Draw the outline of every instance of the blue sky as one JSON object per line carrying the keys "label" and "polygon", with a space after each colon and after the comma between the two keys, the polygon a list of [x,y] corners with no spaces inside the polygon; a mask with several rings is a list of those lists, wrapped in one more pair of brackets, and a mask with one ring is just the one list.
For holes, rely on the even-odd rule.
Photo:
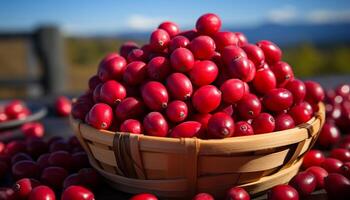
{"label": "blue sky", "polygon": [[300,22],[309,23],[350,22],[350,1],[346,0],[302,0],[298,1],[284,0],[271,0],[267,1],[257,0],[250,1],[222,0],[181,0],[177,1],[157,0],[131,0],[127,1],[109,0],[10,0],[6,1],[0,1],[0,30],[29,30],[34,28],[40,24],[59,24],[67,34],[73,34],[117,33],[128,31],[142,31],[154,29],[162,21],[167,20],[171,20],[178,23],[183,28],[189,28],[193,27],[197,18],[202,14],[208,12],[212,12],[218,14],[222,19],[224,25],[231,26],[255,26],[264,23],[270,22],[284,24]]}

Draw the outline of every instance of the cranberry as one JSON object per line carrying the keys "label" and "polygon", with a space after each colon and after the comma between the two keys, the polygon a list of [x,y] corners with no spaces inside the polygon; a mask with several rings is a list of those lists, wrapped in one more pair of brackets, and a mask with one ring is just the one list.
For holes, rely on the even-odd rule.
{"label": "cranberry", "polygon": [[65,140],[61,139],[54,141],[50,143],[51,142],[48,142],[49,146],[49,152],[53,152],[62,150],[65,151],[69,151],[70,149],[69,145]]}
{"label": "cranberry", "polygon": [[263,41],[259,41],[256,45],[262,49],[264,53],[265,57],[266,60],[268,64],[272,65],[281,60],[282,55],[282,51],[281,50],[277,45],[270,41],[266,40],[261,40]]}
{"label": "cranberry", "polygon": [[126,120],[121,124],[120,129],[121,132],[125,132],[137,134],[143,134],[143,129],[142,124],[137,120],[133,119],[130,119]]}
{"label": "cranberry", "polygon": [[20,161],[25,160],[33,161],[32,160],[31,156],[29,156],[29,155],[25,153],[20,152],[18,153],[13,156],[12,156],[11,160],[11,164],[13,165]]}
{"label": "cranberry", "polygon": [[241,46],[239,47],[243,46],[248,43],[248,41],[246,37],[243,33],[239,32],[234,32],[234,33],[238,39],[238,46]]}
{"label": "cranberry", "polygon": [[305,100],[309,102],[310,103],[317,103],[323,100],[325,96],[325,94],[321,85],[313,81],[306,81],[304,82],[306,89],[306,95]]}
{"label": "cranberry", "polygon": [[243,188],[238,187],[234,187],[230,189],[229,190],[226,195],[226,200],[250,200],[250,196],[249,195]]}
{"label": "cranberry", "polygon": [[288,63],[281,61],[278,62],[271,66],[271,70],[272,70],[276,77],[278,87],[284,87],[289,81],[294,79],[294,74],[292,68]]}
{"label": "cranberry", "polygon": [[88,189],[81,186],[76,186],[72,185],[74,186],[70,186],[63,191],[62,195],[61,200],[95,200],[94,194],[89,190]]}
{"label": "cranberry", "polygon": [[144,110],[144,106],[142,102],[138,99],[133,97],[128,97],[124,99],[117,105],[117,106],[115,110],[115,117],[120,120],[124,120],[132,118],[136,118],[143,114]]}
{"label": "cranberry", "polygon": [[189,78],[185,75],[181,73],[172,73],[166,80],[166,86],[169,91],[172,98],[179,100],[186,100],[190,97],[191,97],[193,90],[192,84]]}
{"label": "cranberry", "polygon": [[340,174],[332,173],[330,174],[324,179],[325,185],[325,189],[327,193],[328,198],[331,199],[349,199],[350,195],[349,190],[350,192],[350,181],[346,178]]}
{"label": "cranberry", "polygon": [[27,123],[23,125],[22,124],[21,130],[26,137],[31,137],[40,138],[44,136],[44,126],[39,122],[29,122],[31,123]]}
{"label": "cranberry", "polygon": [[313,173],[305,171],[306,172],[301,172],[299,173],[295,176],[292,179],[289,183],[290,185],[296,189],[301,196],[306,196],[310,194],[315,190],[317,183],[315,176],[314,177]]}
{"label": "cranberry", "polygon": [[202,135],[203,128],[202,130],[202,124],[196,121],[187,121],[179,124],[173,128],[170,134],[171,137],[178,138],[185,138],[185,137],[189,138],[193,137],[197,137],[201,135]]}
{"label": "cranberry", "polygon": [[273,132],[273,131],[275,128],[275,120],[272,115],[271,115],[267,113],[260,113],[257,117],[253,119],[252,124],[253,129],[255,134],[268,133]]}
{"label": "cranberry", "polygon": [[155,80],[159,80],[157,81],[163,80],[167,77],[171,70],[171,68],[169,60],[167,58],[160,56],[158,56],[149,61],[146,68],[147,68],[147,72],[149,77]]}
{"label": "cranberry", "polygon": [[169,51],[172,52],[176,49],[179,48],[186,48],[189,43],[190,43],[189,39],[183,36],[179,35],[173,38],[172,39],[169,44]]}
{"label": "cranberry", "polygon": [[14,190],[12,188],[8,188],[2,187],[0,189],[0,199],[3,200],[17,200],[17,195],[16,197]]}
{"label": "cranberry", "polygon": [[149,81],[151,82],[148,82],[142,87],[141,92],[143,100],[147,107],[153,110],[157,111],[162,110],[162,109],[167,107],[168,99],[168,93],[165,87],[162,83],[154,81]]}
{"label": "cranberry", "polygon": [[226,46],[234,45],[237,46],[238,42],[239,42],[237,36],[232,32],[218,32],[213,36],[214,42],[215,40],[216,47],[218,51],[222,51]]}
{"label": "cranberry", "polygon": [[17,119],[17,116],[25,111],[26,107],[25,106],[20,100],[13,100],[6,105],[4,109],[6,115],[11,119]]}
{"label": "cranberry", "polygon": [[3,122],[8,121],[6,120],[10,120],[7,118],[9,118],[5,112],[0,108],[0,123]]}
{"label": "cranberry", "polygon": [[200,122],[205,130],[206,128],[207,130],[207,126],[208,122],[212,115],[208,113],[202,113],[204,114],[198,113],[193,115],[192,115],[191,119],[194,121]]}
{"label": "cranberry", "polygon": [[184,101],[174,100],[176,101],[172,101],[168,106],[166,110],[166,114],[169,120],[173,122],[179,122],[184,121],[188,114],[188,109],[186,103],[182,102]]}
{"label": "cranberry", "polygon": [[144,62],[139,61],[135,61],[128,64],[123,75],[123,79],[127,84],[132,85],[137,85],[141,83],[142,83],[146,76],[147,72],[146,65]]}
{"label": "cranberry", "polygon": [[149,42],[151,46],[151,48],[155,51],[159,51],[157,52],[164,50],[168,45],[170,41],[170,37],[168,33],[164,30],[162,29],[158,29],[154,31],[153,31],[150,37],[150,41]]}
{"label": "cranberry", "polygon": [[288,89],[280,88],[275,88],[277,89],[268,90],[263,99],[263,103],[266,109],[276,112],[279,112],[288,109],[293,103],[293,98],[292,93],[287,90]]}
{"label": "cranberry", "polygon": [[23,160],[16,163],[12,166],[12,173],[15,178],[15,179],[26,178],[34,178],[38,177],[40,170],[38,164],[30,160]]}
{"label": "cranberry", "polygon": [[7,155],[11,156],[17,153],[21,152],[25,152],[26,150],[26,146],[24,141],[16,140],[10,142],[6,145],[6,149],[4,150],[4,154]]}
{"label": "cranberry", "polygon": [[44,154],[43,154],[40,156],[39,157],[37,160],[37,164],[38,164],[40,169],[43,170],[45,168],[49,167],[50,165],[48,159],[49,161],[50,154],[48,153]]}
{"label": "cranberry", "polygon": [[242,57],[247,58],[247,56],[243,49],[240,48],[236,46],[226,46],[221,52],[221,56],[225,65],[230,66],[230,64],[234,62],[238,59]]}
{"label": "cranberry", "polygon": [[34,179],[24,178],[19,180],[14,184],[13,189],[17,197],[21,199],[26,199],[28,198],[31,191],[36,187],[40,185],[40,182]]}
{"label": "cranberry", "polygon": [[268,195],[267,199],[270,200],[298,200],[299,198],[298,192],[292,187],[288,185],[278,185],[274,187],[269,191],[268,190],[267,197]]}
{"label": "cranberry", "polygon": [[253,80],[256,75],[256,71],[255,68],[254,63],[247,58],[245,57],[240,57],[232,61],[228,66],[228,70],[230,77],[234,78],[238,78],[245,82],[249,82]]}
{"label": "cranberry", "polygon": [[258,98],[253,94],[249,93],[250,94],[246,94],[237,104],[237,109],[239,113],[240,116],[244,119],[251,119],[256,117],[260,114],[261,110],[261,104]]}
{"label": "cranberry", "polygon": [[292,79],[294,80],[290,80],[286,85],[285,88],[291,92],[293,96],[294,102],[295,103],[299,103],[303,101],[305,97],[306,93],[306,89],[305,84],[301,81],[297,79]]}
{"label": "cranberry", "polygon": [[[311,119],[313,114],[311,106],[306,102],[302,102],[298,104],[297,104],[290,109],[288,114],[292,117],[296,125],[298,125],[302,123],[304,123]],[[311,107],[311,111],[310,109]]]}
{"label": "cranberry", "polygon": [[242,99],[245,94],[245,86],[244,84],[241,80],[237,79],[228,79],[230,80],[226,80],[221,86],[220,89],[222,93],[222,97],[225,102],[230,103],[232,104],[237,102],[241,99]]}
{"label": "cranberry", "polygon": [[120,103],[126,96],[126,91],[123,85],[118,82],[113,80],[109,80],[103,84],[100,90],[100,99],[104,102],[109,104],[110,105],[114,105]]}
{"label": "cranberry", "polygon": [[152,194],[146,193],[139,193],[141,194],[134,195],[134,196],[129,199],[131,200],[158,200],[158,198]]}
{"label": "cranberry", "polygon": [[320,146],[327,148],[331,147],[338,143],[340,140],[340,136],[341,138],[340,132],[336,126],[334,124],[330,123],[325,123],[320,132],[319,137],[317,141]]}
{"label": "cranberry", "polygon": [[303,160],[303,164],[302,165],[305,169],[314,166],[321,166],[321,164],[325,161],[325,157],[323,153],[321,151],[312,149],[313,150],[308,151],[305,155]]}
{"label": "cranberry", "polygon": [[240,122],[236,122],[235,125],[234,136],[243,136],[254,135],[254,131],[253,128],[248,122],[244,121],[238,121]]}
{"label": "cranberry", "polygon": [[36,187],[30,192],[28,200],[54,200],[56,199],[55,194],[53,190],[46,186],[39,186],[37,187]]}
{"label": "cranberry", "polygon": [[96,103],[101,101],[101,97],[100,92],[101,94],[101,88],[103,84],[103,83],[99,84],[98,84],[94,90],[93,93],[93,101]]}
{"label": "cranberry", "polygon": [[112,122],[113,118],[113,112],[111,107],[106,104],[102,103],[97,103],[92,107],[87,116],[88,116],[88,120],[87,123],[91,125],[97,129],[108,129],[110,126]]}
{"label": "cranberry", "polygon": [[203,15],[199,18],[198,19],[196,23],[196,28],[199,33],[205,35],[213,35],[220,30],[221,26],[221,19],[216,15],[212,13],[208,13]]}
{"label": "cranberry", "polygon": [[68,176],[68,173],[64,168],[60,167],[49,167],[44,169],[41,175],[41,182],[50,186],[54,188],[59,189],[62,187],[64,179]]}
{"label": "cranberry", "polygon": [[63,183],[63,189],[64,189],[70,186],[75,185],[82,185],[82,181],[81,178],[78,173],[73,173],[75,174],[72,174],[66,177]]}
{"label": "cranberry", "polygon": [[0,155],[4,153],[4,151],[6,148],[6,144],[1,141],[0,142]]}
{"label": "cranberry", "polygon": [[143,126],[147,134],[153,136],[164,137],[167,135],[168,131],[168,124],[162,114],[158,112],[149,112],[145,117],[143,121]]}
{"label": "cranberry", "polygon": [[347,162],[343,164],[340,170],[341,170],[341,174],[345,176],[346,178],[350,179],[350,162]]}
{"label": "cranberry", "polygon": [[125,58],[127,57],[130,51],[134,49],[139,48],[139,47],[136,43],[131,41],[126,41],[128,42],[123,43],[120,48],[119,51],[120,55]]}
{"label": "cranberry", "polygon": [[159,29],[163,29],[164,30],[168,33],[171,38],[177,35],[180,31],[178,25],[176,23],[168,21],[164,21],[166,22],[162,22],[158,27]]}
{"label": "cranberry", "polygon": [[263,52],[262,49],[257,46],[253,44],[247,44],[241,47],[245,52],[250,60],[254,63],[255,66],[260,66],[264,63],[265,57]]}
{"label": "cranberry", "polygon": [[336,148],[331,150],[330,157],[338,159],[343,162],[350,162],[350,151],[346,149],[338,148]]}
{"label": "cranberry", "polygon": [[134,61],[146,61],[146,58],[143,50],[141,49],[134,49],[130,51],[127,57],[127,62],[130,63]]}
{"label": "cranberry", "polygon": [[193,39],[190,43],[188,47],[192,52],[195,58],[199,60],[208,60],[212,58],[215,52],[216,47],[215,44],[214,40],[211,37],[202,35],[204,36],[199,36]]}
{"label": "cranberry", "polygon": [[324,178],[328,176],[328,172],[324,169],[321,167],[315,166],[311,166],[313,167],[309,167],[306,171],[312,173],[316,179],[316,188],[321,189],[325,188],[324,187]]}
{"label": "cranberry", "polygon": [[66,151],[57,151],[52,153],[51,153],[48,160],[50,165],[52,166],[56,166],[65,168],[66,170],[70,170],[72,162],[72,158],[71,154]]}
{"label": "cranberry", "polygon": [[68,116],[70,114],[72,107],[72,105],[70,99],[68,99],[68,98],[64,96],[61,96],[57,98],[55,102],[55,106],[56,112],[59,116]]}
{"label": "cranberry", "polygon": [[196,110],[201,113],[208,113],[215,110],[220,105],[221,99],[221,92],[215,86],[211,85],[205,85],[196,90],[194,94],[193,93],[192,103]]}
{"label": "cranberry", "polygon": [[328,173],[340,173],[340,169],[343,164],[340,160],[333,158],[327,158],[321,163],[321,167],[325,169]]}
{"label": "cranberry", "polygon": [[81,168],[78,173],[81,179],[84,184],[85,185],[90,188],[98,188],[100,186],[101,178],[99,174],[92,168]]}
{"label": "cranberry", "polygon": [[293,128],[295,127],[295,124],[293,118],[288,114],[283,113],[278,115],[275,118],[275,131],[280,131]]}
{"label": "cranberry", "polygon": [[265,94],[269,91],[275,88],[276,88],[276,78],[273,72],[269,69],[260,69],[256,71],[256,72],[254,80],[252,82],[255,89],[258,93]]}
{"label": "cranberry", "polygon": [[203,60],[205,61],[196,61],[193,67],[189,73],[190,78],[192,82],[193,83],[198,86],[208,85],[212,83],[216,78],[218,74],[218,69],[215,63],[211,61],[207,60]]}
{"label": "cranberry", "polygon": [[214,197],[211,195],[207,193],[200,193],[196,195],[195,195],[192,200],[214,200]]}
{"label": "cranberry", "polygon": [[345,98],[349,98],[350,94],[350,85],[348,84],[343,84],[339,85],[336,89],[336,94],[337,94]]}
{"label": "cranberry", "polygon": [[71,157],[72,162],[71,166],[72,164],[71,168],[76,170],[86,167],[90,166],[89,161],[87,154],[83,151],[81,151],[79,152],[73,153]]}
{"label": "cranberry", "polygon": [[228,115],[227,114],[222,112],[218,112],[218,113],[213,114],[211,118],[209,119],[208,124],[208,134],[210,138],[223,138],[230,137],[233,135],[234,131],[234,122],[232,118]]}
{"label": "cranberry", "polygon": [[29,154],[33,157],[36,158],[42,154],[47,152],[48,150],[48,146],[46,142],[41,139],[35,138],[31,138],[27,140],[26,145],[26,149]]}
{"label": "cranberry", "polygon": [[125,59],[127,56],[127,55],[123,57],[119,56],[115,56],[104,62],[100,62],[102,63],[99,65],[98,71],[97,73],[100,80],[104,82],[108,80],[121,80],[123,74],[126,68],[127,63]]}
{"label": "cranberry", "polygon": [[170,58],[171,65],[174,70],[181,72],[186,72],[192,69],[194,65],[194,56],[191,51],[185,48],[179,47],[181,48],[178,48],[171,53]]}

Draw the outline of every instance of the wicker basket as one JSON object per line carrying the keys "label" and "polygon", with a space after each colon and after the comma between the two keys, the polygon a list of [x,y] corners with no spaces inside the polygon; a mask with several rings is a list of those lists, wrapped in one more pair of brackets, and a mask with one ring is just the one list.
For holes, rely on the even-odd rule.
{"label": "wicker basket", "polygon": [[141,135],[97,130],[82,122],[71,118],[71,123],[78,138],[88,154],[91,164],[104,176],[111,186],[119,190],[130,193],[150,192],[164,198],[179,199],[189,199],[199,192],[208,192],[219,198],[223,197],[228,188],[235,186],[242,186],[252,195],[265,191],[275,185],[288,182],[298,171],[304,154],[312,147],[324,122],[325,116],[325,106],[320,102],[319,110],[311,120],[292,129],[265,134],[243,137],[236,137],[218,140],[203,140],[195,138],[163,138]]}

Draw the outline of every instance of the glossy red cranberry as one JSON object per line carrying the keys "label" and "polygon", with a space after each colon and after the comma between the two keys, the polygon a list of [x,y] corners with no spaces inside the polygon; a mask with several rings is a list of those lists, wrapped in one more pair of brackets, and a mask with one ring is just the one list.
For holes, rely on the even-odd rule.
{"label": "glossy red cranberry", "polygon": [[0,110],[0,123],[3,122],[7,121],[8,119],[9,121],[9,118],[5,112],[1,109]]}
{"label": "glossy red cranberry", "polygon": [[265,94],[276,87],[277,81],[276,83],[276,78],[273,72],[269,69],[260,69],[256,71],[255,77],[252,82],[253,84],[254,89],[259,93],[261,94]]}
{"label": "glossy red cranberry", "polygon": [[167,90],[163,84],[159,82],[154,81],[150,81],[143,85],[141,89],[141,92],[143,100],[147,107],[151,109],[152,110],[158,111],[163,109],[167,107],[167,104],[169,99]]}
{"label": "glossy red cranberry", "polygon": [[0,199],[5,200],[16,200],[18,199],[15,194],[14,190],[11,188],[4,187],[0,187]]}
{"label": "glossy red cranberry", "polygon": [[127,62],[130,63],[136,61],[140,61],[145,62],[146,60],[147,59],[145,54],[143,50],[141,49],[134,49],[130,51],[127,57]]}
{"label": "glossy red cranberry", "polygon": [[12,141],[8,143],[7,143],[5,151],[4,149],[4,154],[10,156],[15,155],[17,153],[21,152],[25,152],[26,150],[26,145],[24,141],[19,140],[16,140]]}
{"label": "glossy red cranberry", "polygon": [[186,100],[191,97],[193,90],[192,84],[189,78],[185,75],[181,73],[172,73],[166,80],[166,86],[170,94],[173,99],[182,100]]}
{"label": "glossy red cranberry", "polygon": [[346,149],[340,148],[336,148],[331,150],[330,157],[335,158],[343,162],[350,162],[350,151]]}
{"label": "glossy red cranberry", "polygon": [[78,173],[81,179],[84,184],[85,185],[90,188],[95,189],[96,189],[100,186],[101,182],[101,176],[97,173],[95,169],[91,168],[82,168],[84,169],[80,169]]}
{"label": "glossy red cranberry", "polygon": [[64,96],[61,96],[57,98],[55,102],[55,107],[56,113],[60,116],[68,116],[70,114],[72,107],[72,105],[71,100]]}
{"label": "glossy red cranberry", "polygon": [[195,38],[191,41],[188,47],[194,55],[195,59],[200,60],[208,60],[212,58],[215,52],[216,46],[214,41],[211,37],[202,35]]}
{"label": "glossy red cranberry", "polygon": [[143,126],[146,134],[149,135],[153,136],[164,137],[167,135],[168,131],[168,124],[164,117],[161,113],[157,112],[149,112],[145,117],[143,121]]}
{"label": "glossy red cranberry", "polygon": [[140,116],[144,111],[144,105],[139,99],[132,97],[128,97],[124,99],[117,105],[117,106],[115,110],[115,117],[120,120],[124,120],[132,118],[136,118]]}
{"label": "glossy red cranberry", "polygon": [[299,200],[299,195],[297,191],[292,187],[288,185],[278,185],[272,188],[272,189],[268,191],[267,195],[267,199],[270,200]]}
{"label": "glossy red cranberry", "polygon": [[60,139],[56,140],[50,143],[50,141],[48,142],[49,146],[49,152],[53,152],[62,150],[65,151],[70,151],[70,148],[68,143],[63,139]]}
{"label": "glossy red cranberry", "polygon": [[241,80],[237,79],[228,79],[230,80],[226,80],[220,87],[222,94],[223,101],[224,101],[231,104],[235,103],[242,99],[245,94],[245,86],[243,82]]}
{"label": "glossy red cranberry", "polygon": [[100,99],[104,102],[110,105],[115,105],[121,102],[126,96],[126,90],[124,86],[118,82],[113,80],[109,80],[103,84],[100,90]]}
{"label": "glossy red cranberry", "polygon": [[54,191],[48,187],[43,185],[41,186],[36,187],[30,192],[28,200],[54,200],[56,199]]}
{"label": "glossy red cranberry", "polygon": [[285,88],[291,92],[293,96],[294,102],[295,103],[299,103],[303,101],[305,97],[306,93],[306,89],[305,84],[301,81],[297,79],[292,79],[294,80],[290,80],[286,85]]}
{"label": "glossy red cranberry", "polygon": [[260,114],[261,110],[261,104],[258,98],[253,94],[249,93],[250,94],[246,94],[237,104],[237,109],[239,113],[240,116],[244,119],[251,119],[256,117]]}
{"label": "glossy red cranberry", "polygon": [[280,131],[293,128],[295,127],[295,124],[293,118],[288,114],[283,113],[278,115],[275,118],[275,131]]}
{"label": "glossy red cranberry", "polygon": [[270,67],[274,74],[275,74],[277,82],[277,86],[280,87],[285,87],[285,86],[289,81],[294,79],[294,75],[292,67],[287,63],[282,61],[279,61]]}
{"label": "glossy red cranberry", "polygon": [[0,155],[3,154],[6,147],[6,144],[4,142],[0,141]]}
{"label": "glossy red cranberry", "polygon": [[192,199],[193,200],[214,200],[214,197],[211,195],[207,193],[198,193],[200,194],[196,194]]}
{"label": "glossy red cranberry", "polygon": [[330,123],[325,123],[320,132],[319,137],[317,141],[319,145],[325,148],[329,148],[333,146],[339,142],[341,137],[340,132],[336,126],[334,124]]}
{"label": "glossy red cranberry", "polygon": [[349,179],[350,181],[350,162],[347,162],[343,164],[340,170],[342,175]]}
{"label": "glossy red cranberry", "polygon": [[141,194],[134,195],[134,196],[129,199],[131,200],[158,200],[158,199],[155,195],[147,193],[139,193]]}
{"label": "glossy red cranberry", "polygon": [[235,128],[233,119],[227,114],[222,112],[218,112],[218,113],[213,114],[211,118],[210,118],[208,122],[208,126],[207,130],[208,132],[208,136],[211,138],[223,138],[232,137]]}
{"label": "glossy red cranberry", "polygon": [[265,61],[266,60],[268,64],[272,65],[281,60],[282,55],[282,51],[281,50],[277,45],[270,41],[266,40],[263,40],[256,43],[256,45],[262,49],[264,53],[265,57]]}
{"label": "glossy red cranberry", "polygon": [[172,68],[176,71],[182,72],[186,72],[192,69],[194,65],[194,56],[191,51],[185,48],[180,47],[180,48],[175,49],[171,54],[170,56],[170,60]]}
{"label": "glossy red cranberry", "polygon": [[179,27],[176,23],[169,21],[164,21],[166,22],[162,22],[158,27],[159,29],[163,29],[164,30],[168,33],[171,38],[175,36],[180,32]]}
{"label": "glossy red cranberry", "polygon": [[158,30],[153,31],[150,37],[150,41],[149,42],[151,46],[151,48],[155,51],[159,51],[157,52],[164,50],[168,45],[170,41],[170,37],[166,30],[160,29],[156,29]]}
{"label": "glossy red cranberry", "polygon": [[325,169],[328,173],[340,173],[341,171],[340,169],[343,164],[340,160],[333,158],[327,158],[321,163],[321,167]]}
{"label": "glossy red cranberry", "polygon": [[36,187],[40,185],[40,182],[34,179],[24,178],[19,180],[14,184],[13,189],[17,198],[22,199],[26,199],[28,198],[31,191]]}
{"label": "glossy red cranberry", "polygon": [[6,115],[11,119],[16,119],[19,114],[24,112],[26,108],[22,101],[18,100],[13,100],[7,104],[6,105],[4,109]]}
{"label": "glossy red cranberry", "polygon": [[77,170],[85,167],[89,167],[90,166],[89,161],[87,154],[83,151],[79,151],[81,152],[77,152],[73,153],[71,157],[72,163],[70,168],[74,170]]}
{"label": "glossy red cranberry", "polygon": [[72,161],[72,157],[70,153],[66,151],[57,151],[52,153],[51,153],[48,160],[50,165],[53,166],[63,167],[64,169],[69,170],[71,169]]}
{"label": "glossy red cranberry", "polygon": [[315,166],[314,166],[307,168],[307,170],[305,171],[312,173],[316,179],[316,188],[319,189],[323,189],[324,187],[324,178],[328,176],[328,172],[324,169],[321,167]]}
{"label": "glossy red cranberry", "polygon": [[180,122],[185,120],[188,115],[188,108],[185,102],[177,100],[170,102],[166,110],[166,114],[169,120],[173,122]]}
{"label": "glossy red cranberry", "polygon": [[274,131],[275,127],[275,120],[272,115],[271,115],[267,113],[260,113],[258,116],[253,119],[252,124],[253,129],[255,134],[269,133]]}
{"label": "glossy red cranberry", "polygon": [[147,68],[147,73],[149,77],[155,80],[163,80],[167,77],[171,70],[171,68],[169,60],[167,58],[160,56],[158,56],[149,61],[146,68]]}
{"label": "glossy red cranberry", "polygon": [[106,58],[100,63],[97,74],[100,80],[104,82],[108,80],[121,80],[123,74],[126,68],[127,63],[125,59],[127,56],[126,54],[125,58],[120,56],[115,56],[112,58],[108,59],[105,61],[104,61]]}
{"label": "glossy red cranberry", "polygon": [[63,182],[65,178],[69,175],[67,171],[64,168],[60,167],[49,167],[44,169],[41,175],[41,179],[40,177],[41,182],[54,188],[59,189],[63,186]]}
{"label": "glossy red cranberry", "polygon": [[134,43],[136,42],[130,41],[126,41],[128,42],[123,43],[120,48],[119,51],[120,55],[125,58],[127,57],[130,51],[134,49],[139,48],[138,44]]}
{"label": "glossy red cranberry", "polygon": [[179,124],[172,129],[170,133],[170,136],[176,138],[185,138],[198,137],[203,134],[200,132],[203,132],[202,124],[196,121],[187,121]]}
{"label": "glossy red cranberry", "polygon": [[306,95],[305,100],[309,102],[310,103],[317,103],[323,100],[325,96],[324,90],[323,89],[321,85],[313,81],[306,81],[304,82],[306,89]]}
{"label": "glossy red cranberry", "polygon": [[72,185],[74,186],[70,186],[63,191],[62,195],[61,200],[95,200],[94,194],[88,189],[84,187],[80,186],[76,186]]}
{"label": "glossy red cranberry", "polygon": [[26,124],[22,125],[21,130],[26,137],[29,137],[40,138],[44,136],[44,126],[39,122],[31,122],[29,123],[24,123]]}
{"label": "glossy red cranberry", "polygon": [[31,160],[33,160],[31,156],[25,153],[19,152],[20,153],[16,153],[13,157],[12,155],[11,162],[12,166],[13,165],[20,161],[25,160],[33,161]]}
{"label": "glossy red cranberry", "polygon": [[202,113],[204,114],[198,113],[196,114],[195,114],[191,116],[191,120],[196,121],[201,123],[204,129],[207,129],[207,126],[208,122],[212,115],[208,113]]}
{"label": "glossy red cranberry", "polygon": [[241,47],[245,52],[250,60],[253,62],[255,66],[260,66],[264,63],[265,59],[264,53],[263,53],[262,49],[257,46],[253,44],[247,44]]}
{"label": "glossy red cranberry", "polygon": [[230,77],[232,78],[236,78],[240,79],[245,82],[249,82],[253,80],[256,75],[256,72],[255,67],[252,61],[251,61],[247,58],[243,57],[239,57],[233,61],[228,65],[228,72]]}
{"label": "glossy red cranberry", "polygon": [[317,181],[313,173],[305,171],[306,172],[301,172],[294,176],[290,182],[288,183],[297,190],[300,196],[306,196],[310,194],[315,190],[317,183]]}
{"label": "glossy red cranberry", "polygon": [[220,52],[223,61],[226,66],[229,66],[238,59],[242,57],[247,58],[247,56],[243,49],[242,49],[239,47],[231,45],[232,46],[227,46]]}
{"label": "glossy red cranberry", "polygon": [[265,96],[263,98],[263,104],[265,107],[266,108],[271,111],[278,112],[288,109],[293,103],[293,98],[292,93],[287,90],[288,89],[280,88],[274,88],[276,89],[272,89],[266,92]]}
{"label": "glossy red cranberry", "polygon": [[109,105],[102,103],[96,103],[91,109],[88,114],[88,119],[87,123],[97,129],[108,129],[110,126],[112,122],[113,118],[113,113],[112,109]]}
{"label": "glossy red cranberry", "polygon": [[101,94],[100,96],[101,92],[101,88],[103,84],[103,83],[99,84],[98,84],[94,90],[93,93],[93,101],[96,103],[101,102]]}
{"label": "glossy red cranberry", "polygon": [[63,183],[63,189],[64,189],[70,186],[75,185],[83,185],[82,181],[78,173],[73,173],[75,174],[72,174],[66,177]]}
{"label": "glossy red cranberry", "polygon": [[244,121],[238,121],[240,122],[236,122],[235,125],[234,137],[243,136],[254,135],[254,132],[253,128],[248,122]]}
{"label": "glossy red cranberry", "polygon": [[198,86],[208,85],[215,81],[219,72],[219,71],[215,63],[211,61],[207,60],[203,60],[205,61],[196,61],[193,67],[189,72],[190,80],[191,78],[192,83]]}
{"label": "glossy red cranberry", "polygon": [[328,199],[335,199],[344,200],[349,199],[350,195],[350,181],[345,177],[340,174],[335,173],[331,173],[324,179],[325,185],[325,189],[327,193]]}
{"label": "glossy red cranberry", "polygon": [[40,170],[44,170],[42,169],[49,167],[50,165],[48,160],[50,156],[50,153],[47,153],[40,155],[38,159],[37,158],[37,163],[39,166]]}
{"label": "glossy red cranberry", "polygon": [[248,41],[246,37],[243,33],[239,32],[234,32],[234,33],[238,39],[238,44],[236,44],[240,47],[243,46],[248,43]]}
{"label": "glossy red cranberry", "polygon": [[226,196],[225,200],[250,200],[250,197],[246,190],[242,188],[238,187],[234,187],[230,189],[229,189],[226,195]]}
{"label": "glossy red cranberry", "polygon": [[216,15],[212,13],[208,13],[203,15],[199,18],[198,19],[196,23],[196,28],[199,33],[205,35],[213,35],[220,30],[221,26],[221,19]]}
{"label": "glossy red cranberry", "polygon": [[304,169],[314,166],[321,166],[321,164],[325,161],[325,157],[323,153],[319,150],[315,150],[313,149],[309,151],[305,154],[303,161],[303,163],[302,165]]}
{"label": "glossy red cranberry", "polygon": [[74,103],[73,104],[73,105],[71,113],[74,118],[79,119],[83,121],[85,120],[85,117],[90,110],[93,105],[93,104],[92,100],[91,102],[78,101]]}
{"label": "glossy red cranberry", "polygon": [[201,113],[208,113],[215,110],[220,105],[221,99],[221,92],[215,86],[211,85],[205,85],[196,90],[193,95],[192,99],[192,103],[196,110]]}
{"label": "glossy red cranberry", "polygon": [[123,75],[123,79],[125,82],[126,83],[130,85],[137,85],[143,82],[146,77],[147,73],[146,65],[144,62],[140,61],[135,61],[128,64]]}
{"label": "glossy red cranberry", "polygon": [[173,52],[175,49],[180,48],[186,48],[190,42],[188,38],[187,38],[183,36],[179,35],[173,38],[172,39],[169,44],[169,52]]}
{"label": "glossy red cranberry", "polygon": [[30,160],[23,160],[18,162],[12,166],[12,173],[15,178],[15,179],[28,178],[36,178],[39,176],[40,170],[38,164]]}
{"label": "glossy red cranberry", "polygon": [[341,84],[337,86],[336,90],[336,94],[337,94],[345,98],[348,98],[349,100],[350,92],[350,85],[348,84]]}
{"label": "glossy red cranberry", "polygon": [[[298,125],[306,122],[312,118],[313,114],[311,106],[306,102],[302,102],[300,103],[295,105],[290,109],[288,113],[293,119],[296,125]],[[311,112],[310,109],[310,107],[311,108]]]}
{"label": "glossy red cranberry", "polygon": [[239,41],[238,40],[237,36],[232,32],[228,32],[224,31],[225,32],[217,32],[213,37],[214,40],[216,45],[216,49],[219,51],[221,51],[227,46],[228,46],[232,45],[237,46]]}
{"label": "glossy red cranberry", "polygon": [[121,132],[125,132],[137,134],[143,134],[143,128],[141,123],[140,122],[140,121],[133,119],[128,119],[126,120],[121,124],[120,129]]}

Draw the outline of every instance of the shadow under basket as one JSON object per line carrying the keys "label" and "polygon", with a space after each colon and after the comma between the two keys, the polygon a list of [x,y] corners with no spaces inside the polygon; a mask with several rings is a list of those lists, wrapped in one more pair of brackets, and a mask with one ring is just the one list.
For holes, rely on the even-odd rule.
{"label": "shadow under basket", "polygon": [[325,120],[325,109],[324,104],[320,103],[314,117],[307,122],[292,129],[264,134],[250,136],[219,139],[204,140],[196,138],[164,138],[102,130],[98,130],[78,120],[71,118],[71,124],[77,137],[87,153],[91,164],[115,189],[129,193],[136,193],[149,192],[166,199],[191,199],[196,193],[207,192],[218,198],[224,197],[227,190],[233,186],[239,186],[245,188],[252,196],[262,192],[276,185],[286,183],[298,172],[303,156],[313,145],[317,139],[321,128]]}

